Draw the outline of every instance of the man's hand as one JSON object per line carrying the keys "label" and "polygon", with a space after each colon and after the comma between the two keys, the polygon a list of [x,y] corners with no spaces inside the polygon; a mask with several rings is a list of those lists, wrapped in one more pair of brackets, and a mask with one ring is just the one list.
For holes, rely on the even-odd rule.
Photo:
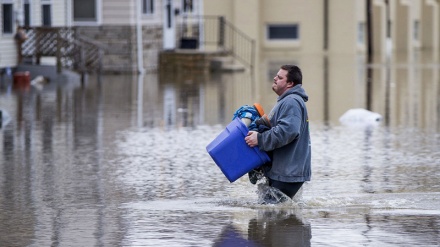
{"label": "man's hand", "polygon": [[259,146],[258,145],[258,132],[254,131],[249,131],[246,137],[245,138],[246,143],[251,147]]}

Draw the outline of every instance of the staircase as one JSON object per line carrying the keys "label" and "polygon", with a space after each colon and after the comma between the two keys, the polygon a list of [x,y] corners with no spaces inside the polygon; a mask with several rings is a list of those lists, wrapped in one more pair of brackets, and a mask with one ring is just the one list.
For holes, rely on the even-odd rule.
{"label": "staircase", "polygon": [[49,65],[55,65],[58,72],[61,72],[62,68],[66,68],[82,74],[86,73],[101,72],[103,53],[106,48],[104,46],[84,37],[77,35],[75,27],[23,27],[28,38],[21,44],[21,56],[19,64],[30,64],[45,65],[44,60],[49,61]]}
{"label": "staircase", "polygon": [[210,65],[211,71],[228,72],[241,72],[246,70],[246,67],[241,64],[236,62],[233,56],[217,56],[212,58],[211,57]]}
{"label": "staircase", "polygon": [[189,17],[182,16],[181,27],[178,31],[181,40],[185,39],[188,40],[192,39],[201,40],[203,46],[206,51],[213,50],[222,55],[212,59],[211,64],[212,69],[218,71],[224,71],[228,72],[245,70],[247,68],[253,70],[255,62],[255,41],[233,25],[222,16],[191,16],[192,20],[197,20],[191,22],[185,19]]}

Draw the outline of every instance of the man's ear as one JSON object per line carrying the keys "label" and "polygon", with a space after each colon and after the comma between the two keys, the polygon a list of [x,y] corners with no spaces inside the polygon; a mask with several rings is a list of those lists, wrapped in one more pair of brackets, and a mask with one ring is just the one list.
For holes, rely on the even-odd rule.
{"label": "man's ear", "polygon": [[293,82],[287,82],[291,84],[289,84],[290,87],[294,87],[295,85],[295,83]]}

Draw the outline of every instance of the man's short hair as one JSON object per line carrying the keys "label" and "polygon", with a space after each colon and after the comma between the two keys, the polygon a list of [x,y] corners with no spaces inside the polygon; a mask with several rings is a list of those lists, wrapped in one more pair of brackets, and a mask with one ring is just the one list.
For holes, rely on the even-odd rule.
{"label": "man's short hair", "polygon": [[296,85],[298,84],[302,84],[302,74],[301,70],[298,66],[292,65],[284,65],[280,67],[282,68],[281,69],[285,70],[288,72],[287,75],[287,82],[292,82]]}

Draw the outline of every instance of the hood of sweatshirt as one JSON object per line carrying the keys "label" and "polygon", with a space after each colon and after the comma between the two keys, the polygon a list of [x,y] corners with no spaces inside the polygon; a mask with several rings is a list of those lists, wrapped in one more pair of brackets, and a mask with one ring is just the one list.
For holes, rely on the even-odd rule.
{"label": "hood of sweatshirt", "polygon": [[288,95],[293,94],[299,95],[299,96],[303,98],[304,102],[307,102],[308,100],[308,96],[302,86],[302,84],[297,84],[299,85],[296,85],[292,88],[285,92],[280,96],[279,96],[277,101],[279,101],[281,100]]}

